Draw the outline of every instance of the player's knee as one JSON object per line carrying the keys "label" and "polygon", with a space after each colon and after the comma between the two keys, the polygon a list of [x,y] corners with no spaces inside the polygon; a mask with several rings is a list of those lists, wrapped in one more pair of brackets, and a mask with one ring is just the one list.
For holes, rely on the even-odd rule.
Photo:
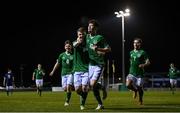
{"label": "player's knee", "polygon": [[95,86],[92,86],[92,90],[96,92],[98,89],[97,85],[93,85]]}
{"label": "player's knee", "polygon": [[126,86],[131,86],[133,82],[132,80],[127,80],[126,82]]}
{"label": "player's knee", "polygon": [[82,90],[83,92],[87,92],[88,90],[89,89],[85,86],[82,86]]}
{"label": "player's knee", "polygon": [[79,87],[75,90],[78,95],[81,95],[82,91],[80,87]]}
{"label": "player's knee", "polygon": [[90,86],[93,87],[95,86],[97,82],[95,81],[97,80],[93,80],[90,82]]}
{"label": "player's knee", "polygon": [[126,86],[128,89],[132,89],[132,82],[128,82],[127,84],[126,82]]}
{"label": "player's knee", "polygon": [[63,88],[65,92],[67,91],[67,87],[65,87]]}
{"label": "player's knee", "polygon": [[127,85],[125,86],[129,89],[132,89],[132,86],[131,85]]}
{"label": "player's knee", "polygon": [[72,85],[68,85],[67,88],[67,92],[71,92],[72,87],[70,86]]}

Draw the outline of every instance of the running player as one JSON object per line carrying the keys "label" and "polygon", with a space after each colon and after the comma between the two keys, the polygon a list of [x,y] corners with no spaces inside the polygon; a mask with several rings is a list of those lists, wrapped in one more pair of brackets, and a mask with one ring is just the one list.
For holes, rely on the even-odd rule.
{"label": "running player", "polygon": [[66,41],[65,42],[65,47],[64,45],[65,51],[66,52],[62,52],[59,56],[54,66],[52,71],[51,71],[49,75],[52,76],[53,76],[54,72],[57,70],[60,65],[61,65],[61,74],[62,86],[64,90],[66,93],[66,97],[65,101],[64,106],[69,106],[69,102],[71,97],[72,88],[73,84],[73,77],[72,73],[73,65],[73,61],[72,46],[71,42],[68,40]]}

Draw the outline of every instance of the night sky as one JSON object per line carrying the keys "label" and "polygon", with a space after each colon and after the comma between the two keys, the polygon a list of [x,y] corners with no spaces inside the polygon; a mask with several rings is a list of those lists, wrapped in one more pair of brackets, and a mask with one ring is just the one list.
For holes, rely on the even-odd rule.
{"label": "night sky", "polygon": [[56,60],[59,54],[64,51],[64,41],[68,39],[72,40],[76,39],[76,30],[81,26],[87,26],[88,19],[97,19],[100,24],[100,33],[106,38],[113,51],[106,56],[111,60],[115,60],[117,75],[120,75],[121,71],[122,54],[121,47],[121,18],[116,18],[115,11],[123,10],[129,7],[131,15],[125,19],[125,52],[126,72],[127,74],[129,63],[129,51],[133,48],[132,43],[134,37],[141,37],[143,41],[143,47],[148,53],[150,57],[151,63],[150,67],[146,70],[149,72],[164,72],[168,71],[169,62],[175,62],[180,69],[179,50],[179,40],[180,36],[178,31],[180,16],[179,18],[178,6],[179,8],[177,1],[169,0],[161,2],[157,2],[157,0],[92,0],[88,1],[84,0],[67,0],[62,3],[54,2],[31,2],[33,1],[25,2],[6,2],[2,4],[1,17],[1,27],[2,29],[0,41],[0,49],[1,53],[0,58],[0,71],[1,75],[5,72],[6,68],[10,66],[16,74],[19,77],[21,65],[26,71],[25,78],[31,79],[32,72],[37,63],[42,63],[48,74],[53,67]]}

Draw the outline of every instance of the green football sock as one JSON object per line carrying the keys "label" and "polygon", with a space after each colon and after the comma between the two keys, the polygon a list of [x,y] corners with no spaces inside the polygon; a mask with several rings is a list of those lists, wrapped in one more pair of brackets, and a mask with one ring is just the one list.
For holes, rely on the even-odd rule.
{"label": "green football sock", "polygon": [[82,104],[84,107],[88,93],[87,92],[83,92],[82,95]]}
{"label": "green football sock", "polygon": [[67,92],[66,95],[66,102],[70,103],[69,102],[71,97],[71,92]]}
{"label": "green football sock", "polygon": [[99,89],[97,85],[96,84],[93,88],[93,93],[95,97],[98,102],[98,104],[101,104],[102,106],[102,101],[100,95]]}

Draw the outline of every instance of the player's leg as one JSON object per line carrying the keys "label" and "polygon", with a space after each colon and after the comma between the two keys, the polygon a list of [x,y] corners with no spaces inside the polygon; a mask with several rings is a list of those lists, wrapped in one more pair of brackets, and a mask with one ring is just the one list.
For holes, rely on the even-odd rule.
{"label": "player's leg", "polygon": [[174,89],[176,92],[177,83],[177,79],[175,79],[174,84]]}
{"label": "player's leg", "polygon": [[10,86],[6,85],[6,93],[8,97],[9,95],[9,87]]}
{"label": "player's leg", "polygon": [[12,96],[13,92],[13,86],[9,86],[9,92]]}
{"label": "player's leg", "polygon": [[139,104],[142,105],[143,105],[143,97],[144,93],[143,88],[143,82],[144,84],[143,78],[138,78],[137,81],[138,90],[139,94]]}
{"label": "player's leg", "polygon": [[128,74],[127,78],[126,79],[126,86],[129,90],[136,91],[137,91],[136,80],[136,76],[135,78],[132,74]]}
{"label": "player's leg", "polygon": [[175,79],[173,79],[172,86],[172,94],[174,94],[175,86]]}
{"label": "player's leg", "polygon": [[142,105],[143,105],[143,96],[144,92],[142,87],[138,87],[139,92],[138,90],[139,94],[139,104]]}
{"label": "player's leg", "polygon": [[71,74],[67,76],[67,88],[66,101],[68,104],[66,104],[68,107],[69,103],[69,100],[70,102],[72,88],[73,82],[73,78],[72,74]]}
{"label": "player's leg", "polygon": [[[97,82],[97,86],[100,87],[98,88],[102,90],[102,94],[103,94],[102,98],[104,101],[107,97],[107,92],[106,88],[105,83],[103,80],[103,76],[104,68],[102,68],[101,75],[100,74],[99,78]],[[103,82],[104,82],[104,83],[103,84]]]}
{"label": "player's leg", "polygon": [[90,80],[90,84],[92,88],[93,92],[94,95],[98,103],[98,108],[97,106],[96,110],[103,109],[104,109],[104,108],[100,95],[100,89],[103,87],[97,82],[102,72],[102,67],[98,66],[89,66],[89,73],[91,77]]}
{"label": "player's leg", "polygon": [[81,95],[82,94],[82,90],[81,79],[81,72],[75,72],[74,75],[74,84],[75,90],[78,95]]}
{"label": "player's leg", "polygon": [[85,106],[86,99],[88,94],[88,85],[89,83],[88,72],[84,72],[86,73],[83,73],[82,77],[81,75],[82,81],[82,90],[81,103],[82,106]]}
{"label": "player's leg", "polygon": [[174,94],[176,89],[177,81],[176,79],[173,79],[173,83],[172,90],[172,94]]}
{"label": "player's leg", "polygon": [[37,93],[39,96],[40,91],[39,90],[39,80],[36,79],[36,85]]}
{"label": "player's leg", "polygon": [[138,89],[136,85],[136,80],[137,82],[136,76],[135,78],[132,74],[128,74],[127,78],[126,79],[126,86],[129,90],[133,91],[133,98],[135,99],[137,97],[137,93]]}
{"label": "player's leg", "polygon": [[67,86],[67,76],[65,75],[63,75],[61,80],[63,81],[61,81],[62,85],[63,90],[64,88],[65,96],[65,101],[64,106],[68,106],[70,104],[66,101],[68,100],[67,97],[68,99]]}
{"label": "player's leg", "polygon": [[107,78],[104,77],[104,73],[101,77],[101,81],[100,84],[102,84],[103,97],[102,98],[104,101],[106,99],[108,95],[107,94]]}
{"label": "player's leg", "polygon": [[40,79],[39,82],[39,96],[43,95],[42,94],[43,83],[43,79]]}
{"label": "player's leg", "polygon": [[74,85],[76,93],[80,96],[80,109],[82,110],[86,109],[85,108],[82,101],[83,101],[83,97],[82,94],[83,96],[82,87],[82,77],[81,79],[82,72],[75,72],[74,75]]}
{"label": "player's leg", "polygon": [[174,93],[174,79],[170,79],[170,89],[172,92],[173,95]]}

